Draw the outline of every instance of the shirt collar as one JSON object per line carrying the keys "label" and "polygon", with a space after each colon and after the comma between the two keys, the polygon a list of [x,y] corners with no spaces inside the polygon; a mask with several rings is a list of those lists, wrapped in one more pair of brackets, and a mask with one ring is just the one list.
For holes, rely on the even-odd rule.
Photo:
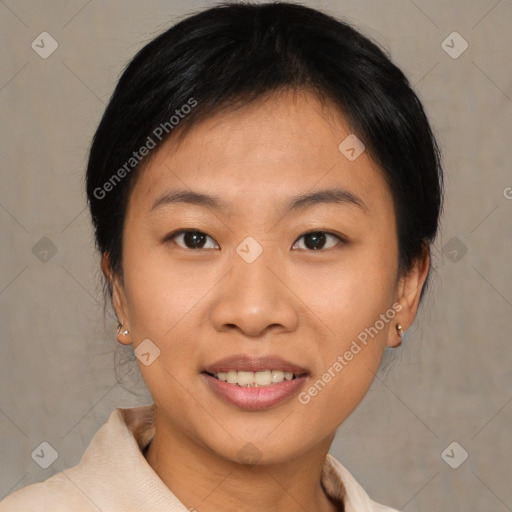
{"label": "shirt collar", "polygon": [[[155,411],[155,403],[151,405],[125,409],[117,409],[125,426],[131,433],[142,455],[144,456],[144,451],[149,445],[154,435],[155,431],[154,417]],[[322,486],[329,497],[339,509],[343,511],[343,501],[346,496],[345,488],[341,479],[333,463],[333,457],[328,454],[323,467],[321,480]]]}
{"label": "shirt collar", "polygon": [[[99,429],[86,450],[78,465],[65,471],[65,476],[91,501],[101,510],[109,510],[113,512],[124,512],[128,510],[137,510],[141,512],[187,512],[187,509],[157,475],[145,459],[143,451],[153,438],[155,431],[154,417],[155,404],[128,408],[117,408],[112,412],[108,421]],[[327,494],[338,507],[345,512],[393,512],[393,510],[373,502],[344,466],[331,455],[327,454],[321,476],[321,483]],[[97,485],[102,481],[105,485]]]}

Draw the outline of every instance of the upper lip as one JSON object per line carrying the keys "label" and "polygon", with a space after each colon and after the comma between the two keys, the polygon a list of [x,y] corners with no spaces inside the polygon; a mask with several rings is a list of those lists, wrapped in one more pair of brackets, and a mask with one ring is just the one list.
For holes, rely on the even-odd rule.
{"label": "upper lip", "polygon": [[291,372],[297,375],[306,374],[308,373],[306,369],[291,362],[285,360],[279,357],[272,356],[264,357],[250,357],[246,355],[234,355],[217,361],[214,363],[205,367],[204,371],[208,373],[215,374],[222,372],[233,371],[250,371],[255,372],[267,370],[278,370],[286,372]]}

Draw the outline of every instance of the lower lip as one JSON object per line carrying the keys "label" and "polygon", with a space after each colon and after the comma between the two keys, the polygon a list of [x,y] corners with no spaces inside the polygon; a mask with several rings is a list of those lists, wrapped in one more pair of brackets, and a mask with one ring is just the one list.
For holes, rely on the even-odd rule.
{"label": "lower lip", "polygon": [[263,410],[279,404],[298,392],[299,388],[302,387],[306,379],[306,375],[301,376],[292,380],[260,387],[243,387],[220,380],[204,372],[203,376],[212,390],[218,395],[231,404],[243,409],[250,410]]}

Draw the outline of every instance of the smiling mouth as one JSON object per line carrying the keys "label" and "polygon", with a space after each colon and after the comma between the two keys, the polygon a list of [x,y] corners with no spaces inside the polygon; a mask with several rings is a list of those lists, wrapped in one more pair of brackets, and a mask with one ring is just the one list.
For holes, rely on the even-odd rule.
{"label": "smiling mouth", "polygon": [[213,373],[205,371],[204,373],[221,381],[241,387],[267,387],[287,381],[292,381],[306,374],[296,374],[291,372],[279,370],[266,370],[253,372],[251,371],[236,371],[232,371]]}

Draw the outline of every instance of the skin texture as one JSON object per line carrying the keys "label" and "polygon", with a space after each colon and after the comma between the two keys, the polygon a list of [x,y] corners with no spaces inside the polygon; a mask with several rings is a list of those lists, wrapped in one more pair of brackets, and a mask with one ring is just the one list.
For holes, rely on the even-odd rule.
{"label": "skin texture", "polygon": [[[120,343],[138,345],[148,337],[162,352],[149,367],[137,361],[144,380],[157,406],[156,433],[146,456],[153,469],[184,504],[201,512],[222,511],[336,510],[319,485],[323,462],[338,428],[362,400],[376,374],[385,348],[401,343],[394,325],[400,321],[405,331],[414,321],[429,262],[428,252],[404,277],[399,273],[396,222],[391,194],[379,170],[365,151],[352,163],[337,148],[352,131],[339,111],[308,92],[276,94],[231,113],[225,111],[194,127],[178,144],[171,137],[145,165],[130,195],[123,235],[123,278],[111,274],[106,254],[101,265],[113,288],[114,308],[130,334],[118,336]],[[299,402],[297,394],[263,411],[246,411],[226,402],[211,391],[201,373],[206,366],[230,355],[277,356],[308,369],[309,374],[300,392],[308,389],[350,346],[357,336],[397,303],[402,308],[307,405]],[[285,214],[286,203],[299,194],[341,187],[363,201],[363,207],[348,203],[320,203]],[[225,211],[199,205],[176,203],[150,208],[163,193],[179,188],[215,195],[230,205]],[[246,263],[235,250],[248,235],[255,239],[264,251],[253,263]],[[180,228],[208,234],[202,249],[188,248],[182,235],[165,238]],[[345,237],[346,243],[328,235],[322,249],[312,250],[303,234],[313,229]],[[241,463],[239,452],[248,442],[256,446],[259,459],[252,467]]]}

